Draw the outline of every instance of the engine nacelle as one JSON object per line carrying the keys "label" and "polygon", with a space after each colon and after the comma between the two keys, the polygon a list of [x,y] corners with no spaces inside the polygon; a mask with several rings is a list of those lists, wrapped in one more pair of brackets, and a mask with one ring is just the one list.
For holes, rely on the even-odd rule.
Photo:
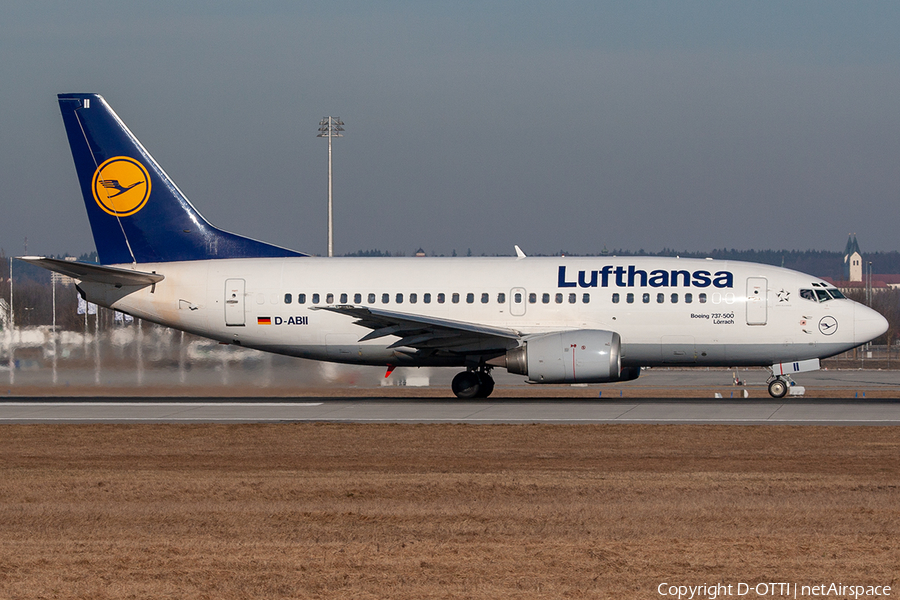
{"label": "engine nacelle", "polygon": [[621,380],[623,375],[630,379],[637,378],[640,369],[629,368],[624,371],[621,367],[620,337],[616,332],[600,330],[575,330],[547,334],[530,338],[521,346],[508,351],[506,355],[506,367],[509,372],[527,376],[530,381],[538,383],[601,383]]}

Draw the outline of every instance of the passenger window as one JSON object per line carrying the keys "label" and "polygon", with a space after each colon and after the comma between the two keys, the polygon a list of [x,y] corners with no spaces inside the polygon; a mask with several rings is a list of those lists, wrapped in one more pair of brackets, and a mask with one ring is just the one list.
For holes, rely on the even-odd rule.
{"label": "passenger window", "polygon": [[402,304],[403,302],[403,294],[401,293],[397,293],[395,297],[397,305],[398,304]]}
{"label": "passenger window", "polygon": [[388,304],[389,302],[389,293],[383,293],[381,299],[382,304]]}
{"label": "passenger window", "polygon": [[288,293],[287,292],[284,296],[284,303],[287,304],[291,304],[292,302],[292,294]]}
{"label": "passenger window", "polygon": [[557,293],[555,296],[555,301],[557,304],[561,304],[563,301],[563,294],[561,293]]}
{"label": "passenger window", "polygon": [[354,303],[356,304],[360,304],[362,301],[362,295],[359,293],[355,293],[354,296]]}
{"label": "passenger window", "polygon": [[568,296],[568,302],[571,304],[575,304],[576,302],[576,294],[574,293],[570,293]]}
{"label": "passenger window", "polygon": [[517,304],[521,304],[523,301],[523,297],[521,293],[517,292],[514,296],[514,302]]}
{"label": "passenger window", "polygon": [[376,295],[373,293],[369,293],[367,297],[367,302],[370,304],[374,304],[376,301]]}
{"label": "passenger window", "polygon": [[707,294],[705,293],[700,293],[698,297],[699,303],[706,303],[707,301]]}
{"label": "passenger window", "polygon": [[306,302],[306,295],[305,293],[301,293],[299,294],[298,295],[298,301],[297,299],[298,304],[305,304]]}
{"label": "passenger window", "polygon": [[657,303],[663,303],[664,301],[664,294],[662,293],[658,293],[657,296]]}
{"label": "passenger window", "polygon": [[466,301],[469,305],[470,304],[474,303],[474,293],[469,292],[466,296]]}
{"label": "passenger window", "polygon": [[686,293],[684,299],[685,303],[689,304],[692,303],[693,298],[692,293]]}
{"label": "passenger window", "polygon": [[487,293],[482,293],[481,296],[481,302],[485,304],[489,302],[489,294]]}
{"label": "passenger window", "polygon": [[550,294],[548,293],[543,293],[542,296],[542,303],[547,304],[550,302]]}
{"label": "passenger window", "polygon": [[459,303],[460,296],[459,293],[453,293],[451,297],[451,302],[455,304]]}
{"label": "passenger window", "polygon": [[584,293],[582,298],[582,302],[585,304],[589,303],[590,301],[590,294],[588,293]]}
{"label": "passenger window", "polygon": [[417,294],[415,293],[411,293],[409,296],[409,300],[411,304],[413,304],[417,303]]}
{"label": "passenger window", "polygon": [[650,294],[648,293],[644,293],[642,297],[642,302],[645,303],[649,303],[650,301]]}
{"label": "passenger window", "polygon": [[529,303],[533,304],[537,302],[537,298],[536,293],[532,293],[529,293]]}
{"label": "passenger window", "polygon": [[346,304],[348,301],[348,297],[347,293],[341,293],[340,298],[340,303],[342,304]]}
{"label": "passenger window", "polygon": [[426,293],[424,294],[423,295],[423,303],[429,304],[430,302],[431,304],[431,293]]}
{"label": "passenger window", "polygon": [[443,293],[438,293],[437,298],[437,302],[441,304],[445,303],[445,294]]}
{"label": "passenger window", "polygon": [[315,304],[319,304],[320,300],[320,296],[318,293],[314,293],[312,296],[312,303]]}
{"label": "passenger window", "polygon": [[333,304],[334,300],[334,297],[333,293],[328,293],[326,296],[326,304]]}
{"label": "passenger window", "polygon": [[506,302],[505,292],[500,292],[497,297],[497,303],[502,304]]}
{"label": "passenger window", "polygon": [[619,303],[620,297],[619,293],[613,293],[612,296],[612,302],[615,303]]}
{"label": "passenger window", "polygon": [[678,294],[676,293],[672,293],[671,296],[671,303],[676,304],[678,303]]}
{"label": "passenger window", "polygon": [[627,293],[626,296],[626,301],[629,305],[630,304],[634,303],[634,294],[632,293]]}

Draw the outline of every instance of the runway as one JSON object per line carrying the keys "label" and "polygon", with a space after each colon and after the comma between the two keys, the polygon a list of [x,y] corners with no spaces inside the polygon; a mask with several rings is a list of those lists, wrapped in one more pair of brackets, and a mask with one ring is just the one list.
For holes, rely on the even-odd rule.
{"label": "runway", "polygon": [[282,423],[301,422],[521,424],[538,423],[581,424],[727,424],[750,425],[900,425],[900,400],[797,399],[783,400],[761,399],[709,400],[703,399],[575,400],[545,399],[509,399],[470,401],[447,401],[430,398],[415,399],[357,398],[305,398],[301,401],[274,401],[270,398],[213,399],[195,398],[176,399],[142,398],[92,400],[57,398],[10,399],[0,403],[0,424],[23,423]]}

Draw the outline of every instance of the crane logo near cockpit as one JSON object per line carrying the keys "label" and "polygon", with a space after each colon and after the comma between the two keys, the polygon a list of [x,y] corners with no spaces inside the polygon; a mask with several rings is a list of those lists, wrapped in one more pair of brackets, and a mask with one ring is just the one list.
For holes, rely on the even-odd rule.
{"label": "crane logo near cockpit", "polygon": [[151,184],[148,171],[139,161],[125,156],[118,156],[104,161],[96,170],[93,177],[92,188],[94,199],[103,211],[111,215],[118,217],[133,215],[139,211],[145,206],[151,192]]}
{"label": "crane logo near cockpit", "polygon": [[832,335],[837,331],[838,325],[837,321],[834,317],[830,316],[824,316],[819,322],[818,326],[821,333],[825,335]]}

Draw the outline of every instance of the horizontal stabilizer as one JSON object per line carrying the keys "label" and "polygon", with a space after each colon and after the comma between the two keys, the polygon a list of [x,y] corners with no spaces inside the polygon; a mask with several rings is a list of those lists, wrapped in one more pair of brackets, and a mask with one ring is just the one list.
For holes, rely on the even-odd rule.
{"label": "horizontal stabilizer", "polygon": [[142,287],[158,283],[164,279],[164,275],[82,262],[68,261],[43,257],[16,257],[19,259],[29,263],[79,280],[118,286],[138,286]]}

